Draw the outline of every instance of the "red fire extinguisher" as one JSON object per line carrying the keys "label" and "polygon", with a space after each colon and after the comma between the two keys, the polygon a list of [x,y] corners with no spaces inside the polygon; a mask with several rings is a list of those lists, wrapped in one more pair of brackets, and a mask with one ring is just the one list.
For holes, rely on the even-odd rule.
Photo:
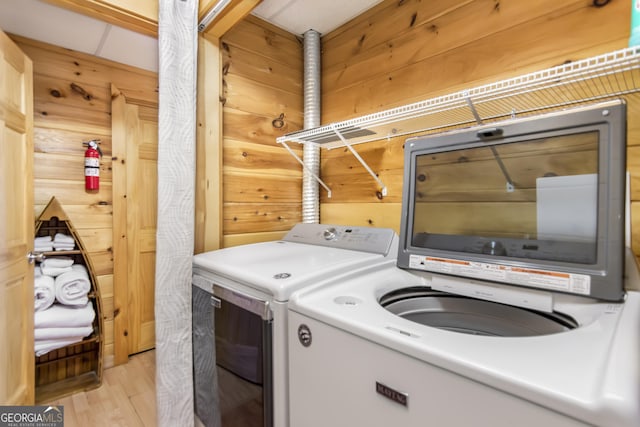
{"label": "red fire extinguisher", "polygon": [[84,170],[85,182],[85,189],[91,191],[99,190],[99,181],[100,159],[102,153],[98,145],[99,140],[91,140],[87,142],[83,142],[83,145],[88,147],[84,154],[85,166]]}

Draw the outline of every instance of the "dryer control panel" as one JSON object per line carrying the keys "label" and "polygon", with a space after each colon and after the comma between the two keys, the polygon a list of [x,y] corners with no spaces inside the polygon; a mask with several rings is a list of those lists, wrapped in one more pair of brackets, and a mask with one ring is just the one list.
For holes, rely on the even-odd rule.
{"label": "dryer control panel", "polygon": [[398,237],[394,230],[386,228],[360,227],[309,223],[301,223],[294,226],[283,239],[284,241],[314,245],[366,252],[387,255],[391,249],[394,242]]}

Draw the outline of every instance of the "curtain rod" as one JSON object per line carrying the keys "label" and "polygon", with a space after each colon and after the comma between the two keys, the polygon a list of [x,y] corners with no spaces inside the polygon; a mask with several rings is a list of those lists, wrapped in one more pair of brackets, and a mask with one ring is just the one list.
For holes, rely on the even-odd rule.
{"label": "curtain rod", "polygon": [[204,31],[213,20],[230,4],[231,0],[221,0],[205,15],[198,25],[198,32]]}

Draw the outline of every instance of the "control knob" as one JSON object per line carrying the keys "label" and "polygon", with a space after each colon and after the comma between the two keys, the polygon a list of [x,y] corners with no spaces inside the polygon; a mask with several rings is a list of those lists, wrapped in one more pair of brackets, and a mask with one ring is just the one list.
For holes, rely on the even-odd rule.
{"label": "control knob", "polygon": [[310,330],[308,326],[304,324],[300,324],[298,328],[298,337],[300,342],[304,347],[308,347],[311,345],[312,341],[312,335]]}
{"label": "control knob", "polygon": [[337,238],[337,232],[336,228],[332,227],[325,229],[323,233],[323,236],[325,240],[336,240]]}

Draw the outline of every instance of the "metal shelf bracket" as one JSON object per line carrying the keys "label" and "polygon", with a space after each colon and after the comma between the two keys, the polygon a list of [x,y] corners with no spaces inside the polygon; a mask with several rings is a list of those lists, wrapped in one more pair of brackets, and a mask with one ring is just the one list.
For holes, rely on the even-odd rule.
{"label": "metal shelf bracket", "polygon": [[332,124],[331,127],[335,134],[339,137],[343,144],[354,156],[361,164],[372,177],[381,188],[381,193],[383,197],[387,196],[387,188],[385,185],[362,158],[352,147],[339,131],[335,124]]}
{"label": "metal shelf bracket", "polygon": [[305,171],[306,171],[324,188],[327,192],[327,198],[331,198],[332,194],[331,189],[312,171],[308,167],[304,162],[285,142],[280,142],[292,156],[298,161]]}

